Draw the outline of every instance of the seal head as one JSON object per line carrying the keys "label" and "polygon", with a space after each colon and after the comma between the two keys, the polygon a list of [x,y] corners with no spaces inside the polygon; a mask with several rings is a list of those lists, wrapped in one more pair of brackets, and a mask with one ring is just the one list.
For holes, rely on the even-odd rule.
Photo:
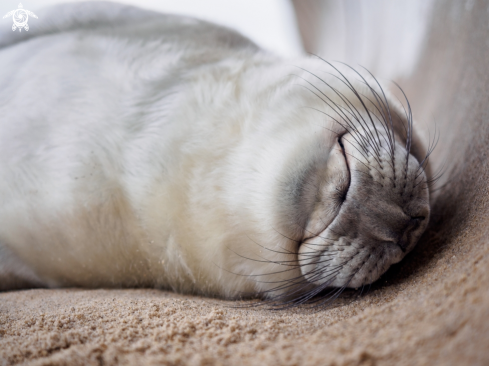
{"label": "seal head", "polygon": [[314,212],[305,231],[306,236],[299,248],[299,262],[301,266],[301,272],[307,280],[317,285],[341,287],[357,287],[373,282],[393,264],[398,262],[412,249],[427,226],[430,212],[424,174],[417,159],[406,151],[398,142],[380,139],[384,144],[361,144],[354,134],[348,133],[338,139],[331,153],[326,174],[329,178],[323,189],[331,195],[330,202],[337,202],[337,209],[323,210]]}
{"label": "seal head", "polygon": [[[373,77],[364,77],[352,69],[341,71],[329,64],[333,71],[327,78],[320,78],[306,70],[302,77],[313,97],[303,102],[312,105],[311,109],[322,114],[325,121],[322,132],[315,132],[316,140],[301,140],[302,150],[296,149],[281,177],[290,177],[276,198],[285,209],[276,216],[286,217],[279,227],[284,237],[295,241],[295,245],[280,244],[273,248],[275,256],[270,261],[283,269],[268,274],[288,273],[274,281],[265,291],[268,298],[303,303],[328,288],[340,288],[332,292],[339,294],[345,288],[357,288],[374,282],[393,264],[398,262],[413,249],[428,225],[430,215],[428,169],[428,155],[414,129],[409,104],[407,112]],[[293,166],[299,160],[300,167]],[[293,273],[296,267],[300,273]],[[307,119],[314,119],[308,114]]]}

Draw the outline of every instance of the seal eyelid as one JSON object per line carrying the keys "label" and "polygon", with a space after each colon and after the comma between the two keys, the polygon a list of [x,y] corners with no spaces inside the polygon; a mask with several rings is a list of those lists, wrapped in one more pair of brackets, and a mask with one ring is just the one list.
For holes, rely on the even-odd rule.
{"label": "seal eyelid", "polygon": [[346,158],[346,154],[344,146],[342,139],[344,135],[340,135],[342,136],[339,136],[337,141],[341,148],[342,153],[345,159],[346,164],[348,167],[348,162]]}
{"label": "seal eyelid", "polygon": [[336,197],[342,202],[346,200],[347,190],[343,189],[339,188],[341,187],[336,187],[335,192],[336,190]]}
{"label": "seal eyelid", "polygon": [[339,136],[337,141],[338,141],[339,146],[341,147],[341,151],[344,159],[347,171],[347,179],[341,179],[339,183],[340,183],[338,187],[334,190],[337,192],[337,196],[340,201],[343,202],[346,200],[348,191],[349,191],[350,186],[351,182],[351,178],[350,171],[343,142],[342,139],[343,135]]}

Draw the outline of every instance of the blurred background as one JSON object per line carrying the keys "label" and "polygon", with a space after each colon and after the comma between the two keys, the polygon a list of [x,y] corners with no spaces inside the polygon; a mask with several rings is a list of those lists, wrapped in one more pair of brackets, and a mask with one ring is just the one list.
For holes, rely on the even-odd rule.
{"label": "blurred background", "polygon": [[[409,1],[371,0],[367,1],[351,0],[119,0],[118,2],[132,5],[161,12],[181,14],[200,18],[236,29],[263,47],[285,57],[297,57],[309,52],[333,60],[339,60],[354,65],[359,64],[366,67],[380,77],[391,79],[409,74],[412,70],[423,44],[423,37],[435,0]],[[11,10],[16,9],[21,1],[26,9],[36,12],[40,8],[63,2],[72,2],[76,0],[2,0],[0,4],[0,15],[4,15]],[[462,8],[470,8],[475,1],[467,1]],[[7,23],[9,19],[0,19]]]}
{"label": "blurred background", "polygon": [[[250,38],[262,47],[287,57],[299,56],[303,50],[295,19],[294,10],[292,4],[289,0],[116,0],[119,2],[161,12],[188,15],[230,27],[235,29]],[[25,8],[35,13],[38,9],[58,3],[77,2],[72,0],[0,0],[0,12],[1,18],[11,10],[16,9],[20,1]],[[9,20],[0,19],[3,23]]]}

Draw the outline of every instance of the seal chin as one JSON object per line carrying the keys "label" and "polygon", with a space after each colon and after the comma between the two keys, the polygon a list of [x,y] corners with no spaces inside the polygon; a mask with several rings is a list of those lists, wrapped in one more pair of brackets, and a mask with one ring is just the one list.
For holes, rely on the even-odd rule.
{"label": "seal chin", "polygon": [[328,240],[328,235],[335,235],[326,229],[323,233],[302,243],[299,252],[299,259],[302,275],[310,282],[323,287],[347,287],[354,288],[374,282],[393,264],[398,262],[406,255],[399,246],[391,242],[382,242],[372,241],[365,243],[359,238],[353,240],[345,236],[332,240]]}

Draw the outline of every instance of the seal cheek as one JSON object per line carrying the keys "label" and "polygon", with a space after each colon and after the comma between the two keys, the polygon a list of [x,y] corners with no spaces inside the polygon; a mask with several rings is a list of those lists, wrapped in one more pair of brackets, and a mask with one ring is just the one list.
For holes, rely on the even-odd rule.
{"label": "seal cheek", "polygon": [[302,275],[310,282],[314,283],[315,282],[321,283],[322,278],[318,278],[317,274],[319,273],[321,268],[327,268],[329,263],[334,258],[330,258],[329,247],[330,249],[330,243],[327,239],[326,229],[324,232],[320,233],[316,236],[305,240],[300,247],[298,253],[298,259]]}
{"label": "seal cheek", "polygon": [[302,241],[306,241],[309,238],[316,236],[327,228],[339,213],[342,204],[346,198],[350,182],[350,176],[348,168],[340,142],[337,140],[331,151],[325,169],[317,172],[319,184],[314,199],[314,205],[305,229],[304,236]]}

